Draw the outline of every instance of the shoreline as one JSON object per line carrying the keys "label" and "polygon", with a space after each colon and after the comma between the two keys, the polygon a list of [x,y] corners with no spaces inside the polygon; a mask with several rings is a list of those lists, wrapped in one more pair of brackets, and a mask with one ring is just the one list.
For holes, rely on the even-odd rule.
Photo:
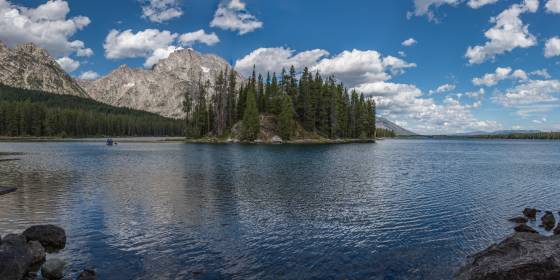
{"label": "shoreline", "polygon": [[262,145],[302,145],[325,144],[340,144],[363,143],[376,143],[377,140],[381,140],[380,138],[376,139],[323,139],[301,139],[285,141],[256,141],[250,142],[231,139],[203,138],[205,139],[185,139],[184,142],[190,144],[239,144]]}
{"label": "shoreline", "polygon": [[[303,144],[339,144],[362,143],[374,143],[379,140],[383,140],[385,138],[367,139],[328,139],[324,138],[316,139],[301,139],[285,141],[260,141],[248,142],[230,139],[207,138],[197,139],[187,139],[184,137],[128,137],[118,138],[112,138],[115,142],[124,143],[175,143],[198,144],[246,144],[269,145],[282,145],[288,144],[292,145]],[[0,137],[0,143],[5,142],[18,142],[22,143],[29,142],[70,142],[103,143],[108,139],[103,137],[97,138],[69,138],[47,137]]]}

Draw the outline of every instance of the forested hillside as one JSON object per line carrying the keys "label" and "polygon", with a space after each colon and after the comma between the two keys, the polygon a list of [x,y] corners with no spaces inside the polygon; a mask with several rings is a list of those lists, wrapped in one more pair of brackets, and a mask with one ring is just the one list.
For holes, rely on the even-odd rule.
{"label": "forested hillside", "polygon": [[110,106],[90,99],[74,96],[53,94],[37,91],[12,88],[0,84],[0,136],[33,136],[37,137],[50,136],[73,137],[102,136],[180,136],[184,135],[184,122],[141,111]]}
{"label": "forested hillside", "polygon": [[536,133],[516,133],[500,135],[490,134],[492,135],[481,135],[471,136],[475,138],[498,139],[535,139],[546,140],[560,140],[560,132],[540,132]]}
{"label": "forested hillside", "polygon": [[184,110],[186,114],[187,138],[198,138],[210,135],[219,137],[229,134],[240,122],[240,140],[249,141],[257,140],[260,128],[259,116],[271,116],[277,121],[278,135],[284,140],[291,140],[299,128],[328,139],[371,139],[375,137],[375,102],[354,91],[350,92],[332,77],[325,79],[317,73],[311,74],[306,67],[298,80],[294,67],[289,72],[283,71],[279,77],[274,73],[269,73],[264,77],[253,72],[247,83],[237,87],[234,72],[226,70],[215,79],[214,96],[209,96],[210,83],[200,80],[192,90],[185,93]]}

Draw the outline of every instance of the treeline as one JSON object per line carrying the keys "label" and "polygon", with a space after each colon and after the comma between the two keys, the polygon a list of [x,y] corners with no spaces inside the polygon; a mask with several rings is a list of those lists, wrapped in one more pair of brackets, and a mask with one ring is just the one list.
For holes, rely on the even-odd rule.
{"label": "treeline", "polygon": [[90,99],[67,95],[60,95],[30,90],[19,89],[0,85],[0,135],[18,137],[24,136],[45,137],[55,136],[60,137],[116,136],[182,136],[184,132],[184,125],[182,121],[165,118],[158,115],[137,110],[110,106]]}
{"label": "treeline", "polygon": [[540,132],[538,133],[519,133],[500,135],[480,135],[474,136],[475,138],[494,139],[527,139],[532,140],[530,139],[539,140],[560,140],[560,132]]}
{"label": "treeline", "polygon": [[223,136],[229,133],[236,124],[241,120],[241,140],[251,141],[257,138],[259,130],[259,114],[275,115],[277,120],[280,136],[285,140],[292,139],[299,124],[307,131],[316,133],[324,138],[374,138],[376,133],[375,120],[375,102],[354,91],[349,92],[342,84],[336,82],[333,76],[324,80],[318,73],[312,74],[306,67],[298,80],[293,65],[288,73],[284,69],[278,78],[276,73],[267,73],[266,78],[253,72],[247,83],[237,86],[234,70],[226,70],[218,75],[213,86],[214,95],[209,97],[210,83],[201,80],[185,94],[184,110],[186,114],[187,137],[197,138],[209,135],[216,136]]}
{"label": "treeline", "polygon": [[393,131],[388,129],[382,128],[376,128],[376,137],[389,138],[394,138],[396,137],[396,133]]}

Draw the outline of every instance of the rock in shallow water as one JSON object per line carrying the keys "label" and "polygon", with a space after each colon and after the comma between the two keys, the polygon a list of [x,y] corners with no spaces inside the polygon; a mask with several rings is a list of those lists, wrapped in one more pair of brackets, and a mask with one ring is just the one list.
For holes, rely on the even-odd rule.
{"label": "rock in shallow water", "polygon": [[524,224],[528,222],[528,219],[524,217],[517,217],[509,219],[510,222],[512,222],[520,224]]}
{"label": "rock in shallow water", "polygon": [[49,253],[60,250],[64,248],[66,243],[66,234],[63,228],[53,225],[36,225],[38,226],[33,226],[24,231],[22,235],[26,237],[28,241],[39,241],[46,250]]}
{"label": "rock in shallow water", "polygon": [[513,229],[517,232],[533,233],[535,234],[539,233],[536,230],[529,226],[525,224],[519,224]]}
{"label": "rock in shallow water", "polygon": [[64,271],[66,264],[65,262],[59,259],[53,258],[55,259],[50,259],[46,261],[46,262],[41,268],[41,273],[43,277],[44,278],[50,280],[55,280],[62,279],[64,275]]}
{"label": "rock in shallow water", "polygon": [[77,280],[96,280],[96,273],[94,269],[90,268],[86,268],[80,273],[76,279]]}
{"label": "rock in shallow water", "polygon": [[523,210],[523,214],[528,218],[531,219],[535,219],[536,217],[537,209],[533,208],[526,208]]}
{"label": "rock in shallow water", "polygon": [[547,231],[553,229],[556,224],[556,221],[554,216],[551,211],[546,211],[542,218],[541,217],[542,224]]}
{"label": "rock in shallow water", "polygon": [[481,252],[469,257],[466,265],[461,268],[455,276],[457,280],[541,280],[560,279],[560,236],[555,236],[547,237],[536,234],[521,232],[514,234],[498,244],[493,245]]}

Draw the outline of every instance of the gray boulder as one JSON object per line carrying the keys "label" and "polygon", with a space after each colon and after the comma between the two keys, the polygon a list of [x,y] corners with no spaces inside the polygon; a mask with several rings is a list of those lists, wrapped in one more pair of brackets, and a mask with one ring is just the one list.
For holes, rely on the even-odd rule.
{"label": "gray boulder", "polygon": [[28,244],[29,251],[32,257],[32,264],[39,264],[45,261],[46,256],[46,252],[42,245],[37,241],[29,241]]}
{"label": "gray boulder", "polygon": [[537,209],[533,208],[526,208],[523,210],[523,214],[528,218],[531,219],[535,219],[536,217]]}
{"label": "gray boulder", "polygon": [[33,263],[33,257],[27,245],[26,239],[22,236],[13,234],[5,236],[0,247],[0,280],[20,280],[26,275]]}
{"label": "gray boulder", "polygon": [[55,259],[50,259],[45,262],[41,268],[41,273],[43,277],[44,278],[50,280],[55,280],[62,279],[64,275],[64,271],[66,264],[65,262],[59,259],[53,258]]}
{"label": "gray boulder", "polygon": [[63,228],[53,225],[36,225],[38,226],[33,226],[25,230],[22,235],[26,237],[28,241],[36,241],[40,242],[43,247],[50,253],[60,250],[64,248],[66,243],[66,234]]}
{"label": "gray boulder", "polygon": [[536,234],[526,233],[515,233],[503,241],[469,257],[466,264],[455,274],[455,279],[460,280],[546,280],[560,279],[560,235],[547,237]]}
{"label": "gray boulder", "polygon": [[555,218],[551,211],[546,211],[542,218],[541,219],[543,227],[548,231],[554,228],[556,224]]}

